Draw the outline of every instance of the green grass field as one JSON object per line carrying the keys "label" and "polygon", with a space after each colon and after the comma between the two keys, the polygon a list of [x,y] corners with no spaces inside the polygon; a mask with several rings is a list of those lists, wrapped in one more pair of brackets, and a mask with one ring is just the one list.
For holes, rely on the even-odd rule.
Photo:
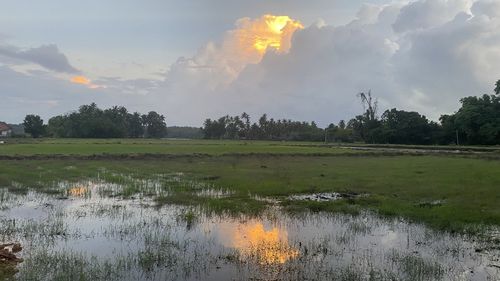
{"label": "green grass field", "polygon": [[324,153],[330,154],[348,153],[352,151],[334,146],[322,146],[312,143],[288,142],[244,141],[221,141],[199,140],[170,140],[128,139],[115,140],[111,139],[107,140],[91,139],[87,140],[69,139],[27,140],[21,139],[17,139],[0,146],[0,155],[34,155],[39,154],[43,155],[52,154],[81,155],[104,154],[129,154],[133,153],[138,154],[207,154],[216,155],[236,153],[241,154],[257,153],[298,154]]}
{"label": "green grass field", "polygon": [[[209,181],[219,187],[235,191],[231,197],[209,203],[221,208],[244,212],[259,210],[265,203],[252,199],[251,195],[266,196],[280,199],[282,205],[294,212],[305,208],[317,211],[335,211],[356,212],[364,208],[372,209],[383,215],[398,216],[424,222],[436,227],[451,230],[462,230],[471,225],[500,225],[500,161],[438,154],[423,156],[371,154],[345,148],[324,146],[306,143],[223,141],[121,140],[41,140],[0,146],[0,155],[71,154],[89,155],[103,153],[117,154],[138,153],[180,154],[181,157],[150,160],[81,160],[77,159],[63,160],[0,160],[0,186],[12,188],[12,182],[18,182],[28,187],[41,188],[47,183],[63,180],[74,180],[93,177],[103,168],[113,172],[129,174],[139,178],[146,178],[163,173],[182,172],[199,181]],[[287,196],[291,194],[323,192],[327,191],[366,193],[367,197],[325,203],[288,201]],[[180,190],[176,195],[169,198],[158,198],[159,202],[191,204],[204,204],[208,202],[199,202]]]}
{"label": "green grass field", "polygon": [[[327,144],[315,142],[256,141],[208,140],[143,139],[29,139],[5,139],[6,143],[0,145],[0,156],[6,156],[18,155],[22,156],[37,155],[88,155],[111,154],[163,154],[178,155],[201,154],[216,155],[239,154],[330,154],[334,155],[343,154],[356,154],[376,152],[380,155],[381,150],[395,154],[420,150],[433,151],[453,151],[458,149],[464,152],[479,152],[500,155],[500,147],[492,146],[488,147],[482,146],[425,146],[391,145],[343,144]],[[349,149],[352,147],[358,148],[358,150]]]}

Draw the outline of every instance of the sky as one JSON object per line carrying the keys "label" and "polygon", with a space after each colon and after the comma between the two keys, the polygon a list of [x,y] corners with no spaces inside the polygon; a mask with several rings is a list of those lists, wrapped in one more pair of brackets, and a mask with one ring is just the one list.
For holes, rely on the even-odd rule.
{"label": "sky", "polygon": [[57,0],[37,1],[0,1],[0,121],[20,124],[26,114],[39,114],[46,122],[52,116],[69,113],[81,105],[95,102],[103,109],[117,104],[142,113],[154,110],[166,116],[168,125],[201,126],[205,119],[248,112],[255,120],[265,112],[271,117],[316,122],[323,126],[353,117],[363,110],[356,93],[370,91],[378,99],[380,112],[392,108],[417,111],[436,121],[441,114],[451,113],[458,109],[460,98],[472,95],[491,94],[495,83],[500,77],[500,0],[418,0],[408,1],[384,0],[370,1],[348,0],[197,0],[183,1],[161,0],[138,1],[134,0],[97,0],[79,1]]}

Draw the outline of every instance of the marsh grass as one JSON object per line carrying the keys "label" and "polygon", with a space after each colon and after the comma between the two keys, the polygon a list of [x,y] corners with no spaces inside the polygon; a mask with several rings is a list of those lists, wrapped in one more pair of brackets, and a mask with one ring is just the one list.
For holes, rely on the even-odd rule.
{"label": "marsh grass", "polygon": [[15,219],[0,218],[0,235],[4,238],[16,237],[14,235],[20,235],[25,239],[29,240],[32,243],[42,242],[44,243],[52,241],[57,238],[62,237],[66,237],[72,234],[68,231],[68,227],[60,216],[50,216],[44,220],[37,220],[33,219],[20,221]]}
{"label": "marsh grass", "polygon": [[[10,191],[21,194],[30,189],[40,190],[47,193],[56,192],[49,186],[62,180],[72,182],[98,178],[106,182],[116,183],[125,188],[113,196],[130,197],[154,197],[159,205],[170,204],[203,205],[215,211],[246,212],[257,212],[270,203],[254,200],[254,196],[277,199],[288,211],[295,212],[302,210],[340,212],[355,214],[366,208],[375,211],[383,216],[394,217],[400,216],[417,222],[424,222],[438,229],[474,233],[490,225],[500,225],[500,172],[500,161],[440,156],[408,156],[380,157],[362,156],[356,157],[274,156],[252,154],[245,156],[198,157],[187,156],[174,159],[117,161],[47,160],[0,161],[0,186],[8,187]],[[292,202],[285,199],[291,194],[341,191],[368,193],[368,197],[343,200],[336,202]],[[227,194],[218,199],[202,195],[201,191],[209,189],[221,190]],[[421,202],[433,202],[438,200],[443,204],[422,207]],[[209,146],[219,146],[214,143]]]}
{"label": "marsh grass", "polygon": [[410,281],[438,280],[442,280],[444,276],[445,272],[441,265],[433,260],[425,259],[417,255],[418,254],[406,253],[402,254],[394,250],[388,257],[399,269],[404,275],[404,279]]}
{"label": "marsh grass", "polygon": [[[41,140],[0,147],[0,156],[10,159],[0,161],[0,204],[8,209],[17,198],[26,198],[34,194],[61,199],[51,206],[45,206],[43,200],[34,200],[48,215],[42,219],[0,218],[0,236],[4,239],[20,239],[27,243],[26,261],[20,268],[17,280],[165,280],[202,279],[205,273],[216,268],[229,268],[237,278],[251,280],[445,280],[445,269],[452,268],[446,259],[435,260],[403,247],[386,256],[357,246],[366,237],[380,237],[395,230],[400,231],[396,240],[406,233],[410,239],[418,240],[409,249],[423,249],[449,258],[471,253],[459,235],[453,236],[429,230],[412,239],[409,229],[417,228],[411,222],[424,222],[436,229],[476,235],[500,224],[499,188],[500,182],[500,161],[449,156],[445,153],[432,156],[411,152],[354,150],[333,146],[308,143],[207,141],[184,142],[157,140]],[[287,237],[286,241],[278,241],[266,248],[266,243],[251,245],[252,249],[241,250],[241,246],[217,242],[210,234],[228,224],[239,226],[239,230],[262,223],[252,232],[267,237]],[[368,195],[331,202],[299,201],[288,200],[291,194],[308,194],[322,192],[350,192]],[[63,247],[93,239],[117,243],[110,257]],[[262,256],[277,255],[276,251],[294,252],[293,257],[280,264],[262,263]],[[299,239],[295,235],[304,226],[310,227],[311,236],[304,236]],[[56,206],[68,203],[82,204],[65,211]],[[85,189],[83,196],[71,194],[69,190],[76,187]],[[98,226],[85,234],[84,227],[94,223]],[[287,226],[293,227],[289,234],[277,235]],[[225,236],[225,240],[241,233],[234,231]],[[242,240],[249,240],[249,233],[245,233]],[[331,229],[323,226],[333,221]]]}
{"label": "marsh grass", "polygon": [[67,251],[63,252],[52,252],[48,249],[41,249],[34,253],[22,265],[29,270],[23,270],[16,276],[16,280],[39,280],[42,276],[44,280],[63,281],[75,280],[82,281],[107,280],[121,280],[125,272],[131,268],[131,262],[123,257],[117,257],[114,262],[106,261],[101,261],[94,257],[89,257],[80,253],[76,253]]}
{"label": "marsh grass", "polygon": [[[51,206],[44,205],[47,200],[37,200],[39,206],[46,206],[47,218],[39,221],[28,219],[0,221],[0,236],[4,239],[14,240],[21,238],[30,241],[24,255],[26,262],[21,265],[17,281],[36,280],[203,280],[207,273],[219,268],[230,268],[226,276],[242,280],[368,280],[440,280],[445,268],[454,268],[444,259],[438,259],[445,267],[426,256],[413,253],[414,247],[449,257],[452,250],[462,255],[471,249],[461,249],[462,238],[446,235],[397,220],[381,220],[364,211],[359,215],[342,215],[329,212],[306,212],[284,213],[279,206],[264,206],[264,210],[256,214],[241,211],[241,206],[235,209],[240,213],[232,214],[225,205],[216,211],[199,202],[189,205],[141,206],[142,199],[120,198],[98,198],[92,197],[71,198],[72,207],[61,208],[67,201],[54,199]],[[397,239],[406,239],[403,234],[408,234],[409,239],[428,241],[442,241],[443,249],[436,249],[432,244],[399,248],[386,257],[378,251],[371,251],[363,248],[363,239],[374,236],[379,242],[372,245],[385,253],[386,249],[379,239],[386,234],[388,229],[398,232]],[[71,245],[96,239],[102,242],[120,243],[107,251],[111,256],[95,253],[91,250],[75,250]],[[161,181],[182,184],[184,176],[156,176]],[[231,224],[232,230],[222,237],[211,236],[214,232],[221,231]],[[290,257],[282,263],[269,262],[269,258],[278,258],[284,255]],[[240,242],[234,244],[225,242],[235,236],[240,237]],[[234,203],[235,198],[211,198],[216,202],[228,200]],[[163,184],[145,185],[143,192]],[[252,240],[250,236],[256,234],[265,238],[261,240]],[[121,189],[116,183],[110,183],[113,189]],[[81,215],[84,219],[79,222],[73,220]],[[458,244],[450,243],[449,239],[457,239]],[[86,229],[88,223],[94,224],[92,228]],[[288,234],[278,234],[289,229]],[[50,198],[46,193],[39,196]],[[252,228],[260,223],[261,228]],[[295,236],[299,232],[306,236]],[[66,183],[60,186],[73,186]],[[246,244],[247,239],[254,242]],[[190,183],[185,186],[197,186]]]}

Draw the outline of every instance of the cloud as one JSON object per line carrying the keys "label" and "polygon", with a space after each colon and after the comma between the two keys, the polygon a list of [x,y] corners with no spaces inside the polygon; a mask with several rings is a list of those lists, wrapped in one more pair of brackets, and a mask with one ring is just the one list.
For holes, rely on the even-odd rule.
{"label": "cloud", "polygon": [[68,82],[49,75],[33,75],[17,72],[6,66],[0,66],[0,91],[2,99],[0,103],[0,120],[10,122],[21,122],[26,114],[39,114],[45,119],[58,113],[63,113],[75,109],[81,104],[87,102],[86,98],[95,99],[99,102],[103,99],[94,94],[85,87],[77,87]]}
{"label": "cloud", "polygon": [[76,75],[78,76],[73,76],[70,80],[71,83],[77,84],[84,85],[90,89],[106,88],[106,86],[93,83],[90,79],[82,75]]}
{"label": "cloud", "polygon": [[286,16],[263,15],[262,17],[256,19],[244,18],[238,20],[235,25],[235,29],[226,32],[223,40],[219,43],[210,42],[205,46],[199,50],[197,54],[191,58],[180,58],[171,67],[167,77],[168,83],[177,83],[185,77],[193,76],[194,78],[189,83],[194,82],[198,84],[205,85],[214,90],[221,84],[227,84],[236,78],[243,69],[249,64],[259,63],[266,53],[266,52],[271,51],[279,53],[287,53],[291,46],[291,39],[294,32],[303,28],[301,23]]}
{"label": "cloud", "polygon": [[472,0],[423,0],[411,2],[402,8],[397,19],[396,20],[393,25],[395,32],[401,32],[420,29],[424,29],[439,26],[453,19],[458,13],[467,12],[469,11],[472,4]]}
{"label": "cloud", "polygon": [[[221,39],[207,43],[191,56],[181,57],[168,68],[163,80],[143,79],[124,79],[117,77],[97,77],[92,81],[83,79],[77,84],[54,78],[51,74],[18,73],[5,66],[0,68],[0,92],[5,103],[0,103],[0,115],[19,117],[27,112],[40,112],[47,117],[95,100],[100,106],[124,105],[131,109],[143,112],[154,110],[166,115],[169,124],[200,126],[205,118],[214,118],[227,114],[238,114],[246,110],[255,120],[260,114],[269,113],[272,117],[316,121],[321,125],[352,117],[363,110],[355,94],[370,89],[379,100],[381,109],[396,107],[407,110],[416,110],[435,120],[443,113],[450,113],[458,108],[460,97],[491,93],[494,82],[500,78],[500,3],[490,0],[417,0],[408,3],[401,1],[383,5],[363,5],[353,21],[342,25],[314,24],[303,28],[299,26],[299,17],[285,18],[286,24],[281,33],[274,34],[266,22],[269,17],[245,18],[236,21],[234,28],[221,35]],[[0,59],[34,62],[23,50],[0,43]],[[264,51],[255,48],[256,40],[263,37],[270,42]],[[106,88],[88,89],[89,84],[106,85]],[[46,106],[42,109],[27,102],[36,101]],[[278,38],[280,48],[272,38]],[[72,76],[82,76],[79,72]]]}
{"label": "cloud", "polygon": [[420,0],[407,3],[363,6],[354,21],[341,26],[315,25],[293,31],[288,52],[267,51],[260,60],[240,60],[239,71],[234,71],[229,62],[242,55],[233,55],[222,47],[228,41],[227,36],[221,43],[210,43],[190,59],[182,58],[171,67],[166,79],[167,83],[151,96],[161,97],[164,102],[166,112],[177,112],[172,118],[177,123],[200,124],[203,118],[238,113],[244,111],[257,115],[267,112],[276,117],[318,121],[323,125],[360,114],[361,108],[355,94],[371,89],[379,99],[381,108],[397,107],[408,110],[417,110],[435,120],[443,113],[450,113],[458,108],[460,97],[489,93],[490,89],[500,72],[500,16],[498,2],[486,0]]}
{"label": "cloud", "polygon": [[39,65],[49,70],[65,73],[79,73],[80,71],[73,67],[69,62],[68,58],[64,54],[60,52],[57,46],[53,44],[44,45],[37,47],[24,50],[12,45],[2,44],[4,45],[0,45],[0,60],[2,56],[6,59],[10,59],[12,63],[31,63]]}
{"label": "cloud", "polygon": [[481,15],[489,17],[490,19],[499,18],[500,16],[500,2],[495,0],[488,0],[484,1],[475,2],[472,8],[472,13],[477,15]]}
{"label": "cloud", "polygon": [[104,88],[121,93],[125,96],[145,96],[153,91],[158,88],[159,84],[161,84],[161,80],[141,79],[123,79],[119,77],[102,77],[95,81],[96,84],[101,85],[105,85]]}
{"label": "cloud", "polygon": [[[187,112],[193,113],[192,117],[184,120],[191,124],[197,124],[196,120],[202,120],[202,114],[211,114],[220,113],[220,106],[213,106],[215,100],[220,99],[220,103],[232,102],[230,98],[225,98],[224,94],[230,85],[248,65],[257,64],[269,53],[286,54],[291,47],[292,34],[303,28],[301,23],[286,16],[264,15],[256,19],[242,18],[237,21],[234,29],[227,32],[221,42],[210,42],[200,49],[197,54],[190,58],[181,57],[172,65],[167,73],[165,82],[155,93],[154,97],[159,96],[168,106],[173,105],[177,108],[185,108]],[[174,122],[183,122],[175,118]]]}

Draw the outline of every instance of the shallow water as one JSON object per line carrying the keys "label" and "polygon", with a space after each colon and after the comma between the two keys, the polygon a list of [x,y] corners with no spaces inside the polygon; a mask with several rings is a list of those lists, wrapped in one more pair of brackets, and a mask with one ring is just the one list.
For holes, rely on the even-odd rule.
{"label": "shallow water", "polygon": [[[26,194],[13,194],[3,189],[0,193],[0,242],[21,242],[24,248],[21,254],[26,261],[19,266],[18,280],[115,280],[499,280],[500,268],[499,251],[493,249],[476,252],[486,246],[465,237],[437,232],[419,224],[413,224],[397,219],[381,219],[367,212],[357,216],[320,213],[287,214],[277,207],[270,207],[262,216],[254,217],[209,214],[198,208],[172,205],[156,207],[154,201],[143,193],[127,197],[119,196],[127,187],[97,179],[77,183],[57,182],[52,188],[65,191],[57,195],[43,194],[31,191]],[[227,197],[232,193],[209,186],[191,184],[197,192],[192,196]],[[146,193],[168,192],[156,180],[146,181],[136,181]]]}

